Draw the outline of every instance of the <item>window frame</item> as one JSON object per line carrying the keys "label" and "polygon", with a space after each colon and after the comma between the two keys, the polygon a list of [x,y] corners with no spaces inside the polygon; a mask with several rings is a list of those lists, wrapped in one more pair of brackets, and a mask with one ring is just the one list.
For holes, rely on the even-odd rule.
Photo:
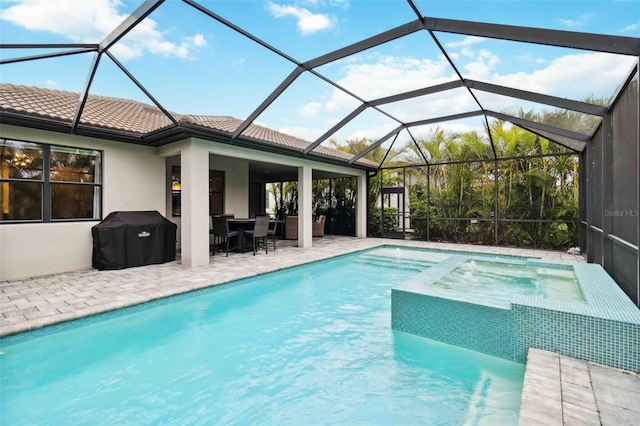
{"label": "window frame", "polygon": [[[226,174],[224,170],[216,170],[210,169],[209,172],[209,211],[210,215],[215,214],[211,210],[212,202],[212,198],[215,194],[219,194],[221,197],[221,213],[218,214],[224,214],[225,210],[225,196],[226,178]],[[213,178],[213,174],[220,174],[220,178],[222,182],[220,191],[213,191],[212,189],[211,182]]]}
{"label": "window frame", "polygon": [[[220,194],[221,198],[221,209],[223,213],[225,210],[226,174],[226,170],[221,170],[209,169],[209,197],[208,201],[209,209],[209,215],[215,214],[211,212],[212,198],[214,194]],[[172,165],[171,174],[170,191],[171,189],[171,205],[172,217],[181,217],[181,165]],[[213,173],[219,173],[222,182],[220,191],[213,191],[212,189],[211,182],[213,177]],[[173,184],[178,184],[180,189],[174,189]]]}
{"label": "window frame", "polygon": [[[41,185],[41,203],[40,207],[41,219],[18,219],[0,220],[0,225],[19,224],[52,223],[85,222],[94,222],[102,220],[103,213],[104,157],[104,150],[93,148],[81,147],[68,145],[54,144],[7,137],[0,137],[1,140],[37,144],[42,147],[43,170],[43,178],[37,180],[33,179],[3,178],[0,175],[0,184],[13,182],[18,183],[35,183]],[[100,159],[100,169],[95,175],[99,182],[51,181],[51,147],[57,147],[70,149],[91,150],[99,153]],[[87,218],[68,218],[58,219],[52,218],[52,185],[62,185],[85,186],[94,188],[98,188],[97,195],[99,204],[98,206],[97,217]]]}

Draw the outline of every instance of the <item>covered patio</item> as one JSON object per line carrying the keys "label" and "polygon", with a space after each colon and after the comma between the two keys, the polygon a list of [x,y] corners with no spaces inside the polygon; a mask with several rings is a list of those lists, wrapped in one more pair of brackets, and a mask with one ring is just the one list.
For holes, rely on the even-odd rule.
{"label": "covered patio", "polygon": [[[298,186],[298,232],[296,246],[309,249],[313,244],[312,233],[313,216],[312,203],[312,180],[353,176],[357,181],[358,201],[356,212],[356,238],[366,238],[367,186],[366,169],[357,170],[335,164],[299,159],[237,147],[209,144],[204,141],[193,140],[189,142],[178,142],[162,146],[158,150],[158,155],[168,157],[167,164],[173,166],[178,163],[181,169],[181,206],[182,213],[179,217],[173,216],[172,220],[179,224],[181,261],[184,266],[201,266],[209,263],[209,219],[211,214],[232,214],[237,218],[253,218],[257,214],[266,214],[266,183],[282,181],[296,181]],[[210,183],[210,170],[225,171],[224,200],[217,212],[213,211]],[[168,202],[173,202],[172,197],[167,197]],[[168,204],[167,210],[172,210]]]}

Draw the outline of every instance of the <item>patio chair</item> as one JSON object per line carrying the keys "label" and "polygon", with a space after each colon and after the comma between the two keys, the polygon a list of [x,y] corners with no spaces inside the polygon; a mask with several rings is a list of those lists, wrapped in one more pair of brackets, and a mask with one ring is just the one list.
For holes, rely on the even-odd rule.
{"label": "patio chair", "polygon": [[312,236],[315,237],[323,237],[324,235],[325,223],[325,219],[326,219],[325,215],[320,215],[317,219],[317,220],[313,222],[312,227]]}
{"label": "patio chair", "polygon": [[255,221],[254,229],[252,230],[244,231],[247,235],[251,236],[253,244],[253,255],[255,256],[257,250],[262,246],[264,246],[266,254],[268,254],[268,248],[267,239],[268,237],[269,219],[267,216],[256,216]]}
{"label": "patio chair", "polygon": [[229,242],[231,238],[240,236],[238,231],[230,231],[228,226],[227,217],[217,215],[212,217],[213,227],[213,234],[214,238],[213,245],[213,254],[215,257],[215,250],[217,245],[226,244],[226,255],[228,258],[229,250]]}
{"label": "patio chair", "polygon": [[274,220],[269,222],[268,235],[271,238],[273,246],[273,250],[275,251],[276,249],[276,236],[278,224],[282,221]]}
{"label": "patio chair", "polygon": [[[269,224],[267,232],[268,237],[271,239],[273,245],[273,249],[275,252],[276,248],[276,236],[278,224],[281,222],[276,219],[273,220],[269,219]],[[265,216],[269,217],[264,213],[258,213],[257,212],[256,217],[261,216]]]}
{"label": "patio chair", "polygon": [[284,233],[285,239],[298,239],[298,216],[286,216],[285,219],[285,225]]}

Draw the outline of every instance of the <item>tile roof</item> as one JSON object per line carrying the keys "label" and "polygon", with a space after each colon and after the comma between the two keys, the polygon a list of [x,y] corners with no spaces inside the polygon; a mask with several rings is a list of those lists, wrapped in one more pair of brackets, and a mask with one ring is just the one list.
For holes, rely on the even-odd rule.
{"label": "tile roof", "polygon": [[[132,100],[94,95],[89,95],[79,124],[128,133],[141,137],[151,132],[171,127],[174,123],[156,106]],[[0,112],[10,112],[40,118],[72,123],[80,97],[79,93],[9,84],[0,84]],[[289,148],[294,151],[299,152],[309,145],[308,141],[252,123],[242,134],[243,138],[267,144]],[[230,136],[243,120],[228,116],[187,115],[170,112],[177,122],[207,128]],[[325,156],[346,160],[352,158],[352,154],[319,145],[313,152]],[[365,159],[358,159],[358,164],[377,168],[378,163]]]}

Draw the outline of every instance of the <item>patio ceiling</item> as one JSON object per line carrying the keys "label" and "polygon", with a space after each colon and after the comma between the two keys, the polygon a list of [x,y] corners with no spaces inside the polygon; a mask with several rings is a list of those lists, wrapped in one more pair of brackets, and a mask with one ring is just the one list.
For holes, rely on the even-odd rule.
{"label": "patio ceiling", "polygon": [[[156,146],[172,142],[189,135],[220,142],[285,153],[368,168],[375,164],[364,161],[364,156],[379,146],[389,150],[400,136],[408,143],[416,143],[411,130],[455,121],[476,119],[484,130],[489,128],[488,118],[506,121],[550,140],[571,151],[581,152],[591,139],[592,131],[565,128],[523,117],[511,111],[496,108],[496,99],[515,100],[522,110],[531,106],[555,108],[601,119],[609,107],[563,96],[470,78],[469,70],[462,67],[452,46],[458,46],[467,39],[454,38],[461,36],[512,43],[525,48],[565,49],[603,53],[631,58],[628,63],[637,68],[640,49],[639,38],[484,23],[424,16],[419,1],[398,2],[398,17],[389,20],[405,19],[402,24],[305,61],[300,60],[264,40],[240,25],[252,25],[240,15],[222,16],[216,3],[183,0],[184,12],[193,14],[193,21],[208,27],[214,25],[236,33],[240,43],[281,59],[278,70],[269,70],[269,83],[261,84],[261,98],[254,92],[245,96],[255,99],[253,110],[245,112],[240,120],[229,116],[225,125],[212,125],[220,116],[175,114],[165,88],[146,87],[142,70],[119,60],[113,50],[137,27],[168,4],[165,0],[147,0],[142,3],[119,25],[101,40],[94,43],[52,43],[48,44],[0,43],[3,54],[0,64],[4,67],[59,58],[91,55],[92,59],[86,62],[86,78],[74,103],[73,111],[67,119],[54,122],[30,111],[3,111],[3,122]],[[440,58],[453,78],[425,86],[395,91],[373,98],[335,71],[335,65],[399,41],[416,44],[415,51],[431,61]],[[318,131],[315,138],[295,138],[297,146],[284,148],[265,137],[256,122],[271,121],[278,113],[279,103],[292,101],[304,80],[307,86],[324,85],[355,107],[338,121],[329,115],[325,121],[333,123]],[[91,125],[92,98],[98,74],[102,72],[120,72],[130,84],[134,85],[165,122],[131,135],[105,126]],[[351,156],[334,156],[330,139],[338,139],[344,130],[371,123],[365,115],[385,123],[385,129],[367,146]],[[425,107],[445,100],[449,97],[468,97],[468,109],[439,114]],[[215,99],[219,89],[213,86],[198,88],[211,99]],[[39,52],[6,58],[9,50],[17,52]],[[498,157],[490,132],[488,138],[494,157]],[[285,47],[298,53],[299,48],[293,44]],[[237,98],[246,94],[238,87]],[[234,99],[225,99],[230,109]],[[619,91],[626,82],[617,81]],[[423,107],[424,115],[416,119]],[[611,91],[611,100],[618,95]],[[283,170],[283,176],[291,171]]]}
{"label": "patio ceiling", "polygon": [[[250,175],[259,175],[263,179],[265,183],[286,182],[298,181],[298,168],[296,167],[279,164],[255,161],[249,161],[249,171]],[[312,169],[312,180],[326,179],[347,178],[353,177],[349,175],[315,169]]]}

